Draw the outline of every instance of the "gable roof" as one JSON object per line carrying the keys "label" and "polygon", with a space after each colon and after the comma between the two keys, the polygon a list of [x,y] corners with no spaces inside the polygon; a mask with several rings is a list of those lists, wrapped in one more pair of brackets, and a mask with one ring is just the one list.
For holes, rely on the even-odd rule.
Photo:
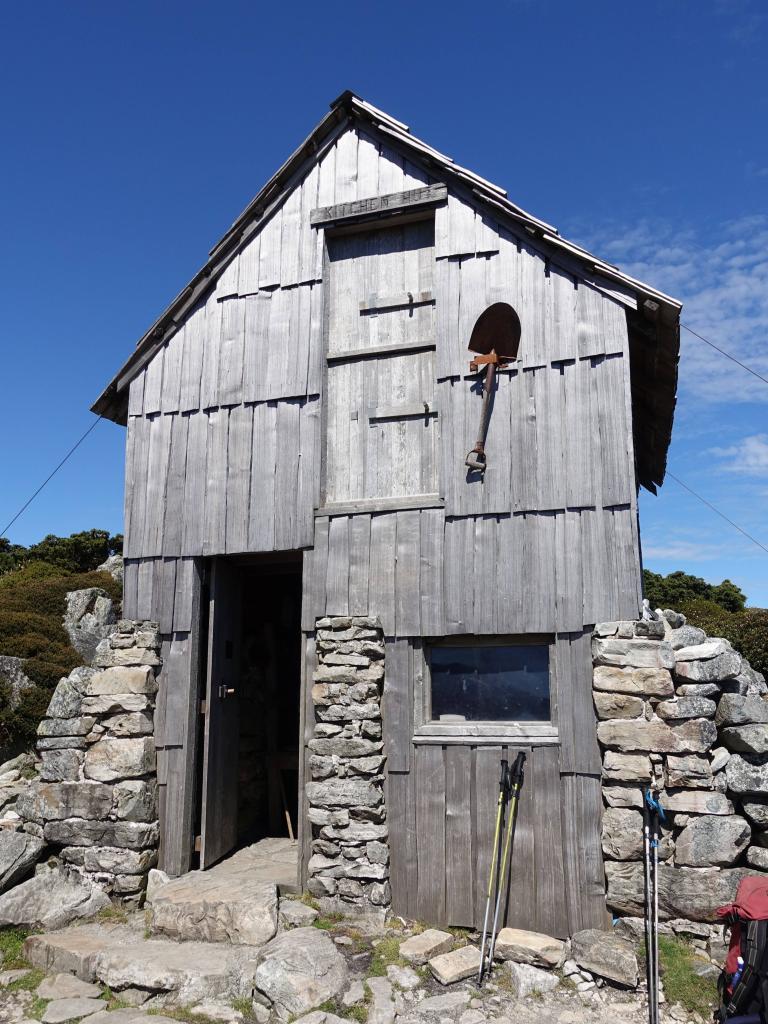
{"label": "gable roof", "polygon": [[680,302],[603,261],[581,247],[563,238],[555,227],[525,211],[509,199],[505,190],[463,167],[411,134],[409,127],[347,90],[330,105],[330,111],[252,200],[210,252],[208,260],[139,341],[132,354],[91,407],[94,412],[120,423],[126,423],[128,385],[201,299],[209,291],[234,255],[267,221],[311,166],[349,125],[357,124],[382,135],[387,142],[437,177],[469,193],[471,200],[489,209],[497,220],[522,233],[546,254],[628,307],[633,416],[638,482],[655,493],[657,486],[663,482],[676,398]]}

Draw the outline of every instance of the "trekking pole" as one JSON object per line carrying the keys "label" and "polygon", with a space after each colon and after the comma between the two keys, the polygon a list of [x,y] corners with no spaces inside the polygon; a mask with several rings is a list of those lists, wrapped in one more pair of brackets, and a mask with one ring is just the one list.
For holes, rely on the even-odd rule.
{"label": "trekking pole", "polygon": [[481,958],[478,976],[478,985],[481,985],[485,971],[485,952],[488,924],[493,888],[494,878],[497,873],[500,855],[500,847],[503,831],[505,809],[508,791],[508,762],[502,758],[500,765],[500,771],[499,790],[492,855],[490,867],[481,946]]}
{"label": "trekking pole", "polygon": [[503,859],[499,875],[501,879],[501,886],[497,884],[496,901],[488,961],[489,971],[493,968],[493,963],[497,933],[499,912],[504,881],[507,875],[507,865],[510,860],[514,845],[514,840],[519,804],[519,795],[524,779],[524,773],[525,753],[519,752],[509,774],[509,807],[506,842],[505,840]]}
{"label": "trekking pole", "polygon": [[653,995],[652,1003],[648,1003],[651,1010],[651,1024],[659,1024],[659,974],[658,951],[658,855],[660,831],[660,820],[664,820],[664,812],[658,797],[658,793],[649,788],[646,792],[645,798],[650,812],[650,846],[653,858],[651,871],[653,900],[651,937],[652,943]]}
{"label": "trekking pole", "polygon": [[653,994],[652,939],[651,935],[652,921],[651,862],[650,839],[650,807],[647,798],[643,802],[644,867],[645,877],[645,937],[646,959],[646,973],[649,1019],[649,1024],[654,1024],[652,1010]]}

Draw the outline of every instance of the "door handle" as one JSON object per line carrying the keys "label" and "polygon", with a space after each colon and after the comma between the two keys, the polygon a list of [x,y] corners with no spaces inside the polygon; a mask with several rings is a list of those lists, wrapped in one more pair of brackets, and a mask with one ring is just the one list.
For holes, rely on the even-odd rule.
{"label": "door handle", "polygon": [[236,691],[234,687],[228,687],[225,682],[218,686],[218,695],[221,700],[226,699],[227,697],[235,695]]}

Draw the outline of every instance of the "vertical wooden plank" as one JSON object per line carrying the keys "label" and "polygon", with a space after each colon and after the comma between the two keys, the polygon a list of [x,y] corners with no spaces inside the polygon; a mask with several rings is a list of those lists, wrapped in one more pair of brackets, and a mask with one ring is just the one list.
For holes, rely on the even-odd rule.
{"label": "vertical wooden plank", "polygon": [[496,630],[496,603],[498,586],[496,582],[498,560],[497,549],[499,529],[496,518],[491,516],[477,516],[474,521],[474,558],[473,585],[474,633],[479,634],[493,634]]}
{"label": "vertical wooden plank", "polygon": [[184,507],[185,511],[183,525],[182,553],[186,555],[201,555],[203,546],[204,509],[207,447],[207,417],[205,413],[197,412],[188,414],[187,459],[186,463],[184,497]]}
{"label": "vertical wooden plank", "polygon": [[297,507],[300,458],[300,420],[302,399],[285,399],[277,403],[277,439],[278,453],[276,461],[275,486],[275,546],[277,550],[291,550],[297,548]]}
{"label": "vertical wooden plank", "polygon": [[495,605],[495,618],[496,630],[500,635],[524,632],[522,623],[523,603],[527,599],[526,588],[521,584],[522,576],[520,551],[522,516],[518,515],[499,516],[496,525],[496,556],[497,560],[494,572],[497,589]]}
{"label": "vertical wooden plank", "polygon": [[581,507],[595,503],[596,497],[593,482],[595,471],[599,472],[600,460],[595,457],[595,441],[599,439],[599,426],[591,395],[591,380],[592,372],[590,360],[579,359],[565,370],[566,382],[566,433],[567,437],[566,480],[566,504],[572,507]]}
{"label": "vertical wooden plank", "polygon": [[249,504],[248,550],[254,552],[275,550],[275,492],[277,429],[277,402],[262,402],[253,407],[253,431],[251,471],[251,486]]}
{"label": "vertical wooden plank", "polygon": [[147,364],[144,391],[144,415],[150,415],[159,412],[161,408],[164,350],[161,346]]}
{"label": "vertical wooden plank", "polygon": [[329,540],[329,518],[319,517],[315,520],[314,547],[304,554],[304,565],[302,579],[302,630],[314,631],[316,619],[324,615],[326,608],[326,583]]}
{"label": "vertical wooden plank", "polygon": [[420,514],[420,605],[421,633],[425,636],[442,636],[444,631],[443,585],[444,514],[441,509],[423,509]]}
{"label": "vertical wooden plank", "polygon": [[163,558],[156,561],[160,591],[157,603],[157,619],[161,633],[168,634],[172,632],[173,628],[175,594],[176,586],[176,558]]}
{"label": "vertical wooden plank", "polygon": [[445,773],[443,748],[438,745],[423,745],[415,748],[416,786],[416,815],[418,870],[418,919],[439,924],[445,923]]}
{"label": "vertical wooden plank", "polygon": [[203,542],[203,554],[209,555],[225,552],[227,491],[227,451],[229,424],[229,410],[225,408],[219,408],[208,411],[206,476]]}
{"label": "vertical wooden plank", "polygon": [[369,580],[371,517],[367,513],[351,516],[349,526],[350,535],[349,558],[349,615],[367,615],[369,607]]}
{"label": "vertical wooden plank", "polygon": [[129,417],[126,434],[126,451],[124,471],[124,539],[123,554],[127,558],[140,553],[141,540],[143,539],[143,511],[140,515],[138,509],[139,494],[143,492],[143,484],[139,484],[146,470],[146,462],[142,471],[144,439],[143,435],[144,420],[143,416]]}
{"label": "vertical wooden plank", "polygon": [[309,286],[310,301],[309,346],[308,360],[307,391],[309,395],[319,394],[321,389],[324,361],[323,317],[324,313],[325,290],[322,284],[316,283]]}
{"label": "vertical wooden plank", "polygon": [[258,289],[258,277],[260,257],[260,232],[256,231],[245,246],[240,252],[239,263],[238,294],[242,297],[256,293]]}
{"label": "vertical wooden plank", "polygon": [[246,403],[264,400],[267,396],[266,384],[270,351],[269,324],[272,296],[272,292],[262,292],[245,298],[245,329],[243,383],[243,399]]}
{"label": "vertical wooden plank", "polygon": [[142,554],[146,556],[157,556],[163,553],[163,535],[166,487],[170,453],[170,430],[172,417],[160,414],[150,417],[149,454],[145,487],[143,496],[145,512],[143,545]]}
{"label": "vertical wooden plank", "polygon": [[391,772],[405,772],[410,770],[413,726],[413,692],[411,666],[411,646],[408,639],[387,639],[385,659],[385,677],[382,698],[382,714],[384,746],[387,759],[387,769]]}
{"label": "vertical wooden plank", "polygon": [[200,393],[203,357],[203,349],[205,342],[205,305],[200,305],[189,314],[184,327],[184,352],[182,357],[179,405],[179,412],[197,410],[200,406]]}
{"label": "vertical wooden plank", "polygon": [[641,609],[641,592],[642,574],[633,527],[635,516],[634,510],[627,506],[612,509],[613,529],[616,556],[617,578],[617,618],[626,619],[634,619],[639,617]]}
{"label": "vertical wooden plank", "polygon": [[131,382],[129,388],[128,413],[128,417],[142,415],[143,409],[144,388],[146,375],[146,369],[143,369]]}
{"label": "vertical wooden plank", "polygon": [[[569,937],[565,890],[560,806],[561,792],[557,749],[553,747],[539,747],[532,750],[532,763],[529,770],[531,788],[536,794],[534,826],[536,931],[565,939]],[[517,916],[512,908],[511,919]]]}
{"label": "vertical wooden plank", "polygon": [[374,197],[380,194],[378,179],[379,175],[379,146],[370,136],[359,130],[358,135],[358,152],[357,159],[358,165],[357,198],[362,199]]}
{"label": "vertical wooden plank", "polygon": [[317,230],[312,227],[310,221],[311,212],[318,206],[317,198],[319,175],[319,166],[315,164],[303,182],[301,188],[301,207],[299,231],[299,236],[297,247],[299,256],[298,279],[299,283],[306,283],[320,280],[322,276],[322,264],[317,262]]}
{"label": "vertical wooden plank", "polygon": [[176,414],[169,417],[171,421],[169,464],[164,509],[163,546],[163,554],[167,556],[179,556],[182,550],[183,529],[186,512],[184,505],[184,497],[187,462],[187,451],[189,415]]}
{"label": "vertical wooden plank", "polygon": [[296,508],[295,547],[303,547],[311,546],[314,526],[314,509],[319,505],[320,491],[320,431],[321,403],[318,396],[314,396],[300,402],[299,431],[299,460]]}
{"label": "vertical wooden plank", "polygon": [[280,281],[282,288],[297,284],[299,280],[299,262],[300,254],[299,247],[301,211],[301,187],[297,187],[289,194],[282,208],[282,232],[280,258]]}
{"label": "vertical wooden plank", "polygon": [[562,632],[581,630],[583,623],[583,593],[581,515],[579,510],[568,509],[563,512],[558,512],[555,517],[555,580],[556,586],[555,631]]}
{"label": "vertical wooden plank", "polygon": [[445,629],[447,634],[462,634],[472,631],[472,611],[473,593],[467,594],[467,573],[472,571],[474,541],[473,543],[474,525],[473,520],[446,517],[445,521],[444,544],[445,554],[443,576],[443,583],[445,618]]}
{"label": "vertical wooden plank", "polygon": [[220,300],[229,297],[238,295],[239,278],[239,254],[235,253],[229,260],[216,283],[216,297]]}
{"label": "vertical wooden plank", "polygon": [[471,777],[471,751],[469,747],[449,745],[445,751],[445,788],[446,802],[445,809],[446,923],[458,927],[473,927],[475,919],[473,886],[474,882],[470,785]]}
{"label": "vertical wooden plank", "polygon": [[392,891],[392,911],[399,916],[408,917],[410,913],[408,898],[410,874],[416,872],[416,862],[409,857],[408,844],[408,828],[409,806],[411,798],[411,776],[407,773],[390,771],[385,780],[385,795],[387,810],[387,821],[391,837],[398,837],[390,845],[390,883]]}
{"label": "vertical wooden plank", "polygon": [[201,320],[202,338],[202,365],[200,391],[200,409],[209,409],[219,404],[218,392],[219,382],[219,363],[221,340],[221,332],[222,304],[216,301],[215,297],[211,296],[206,303],[204,320]]}
{"label": "vertical wooden plank", "polygon": [[381,195],[385,195],[400,192],[405,190],[404,184],[403,157],[391,148],[381,143],[379,154],[379,191]]}
{"label": "vertical wooden plank", "polygon": [[282,218],[282,208],[277,211],[263,227],[261,232],[258,285],[259,289],[271,288],[280,285]]}
{"label": "vertical wooden plank", "polygon": [[123,616],[126,618],[135,619],[138,617],[137,610],[138,562],[134,559],[125,559],[124,561],[123,596]]}
{"label": "vertical wooden plank", "polygon": [[395,627],[397,636],[416,636],[420,634],[420,527],[418,510],[409,510],[396,513],[396,561],[395,584]]}
{"label": "vertical wooden plank", "polygon": [[164,364],[164,374],[161,400],[162,410],[166,413],[178,412],[179,408],[185,328],[183,323],[165,345]]}
{"label": "vertical wooden plank", "polygon": [[498,746],[479,746],[474,749],[475,764],[471,790],[473,835],[472,840],[474,889],[473,898],[475,927],[482,928],[490,870],[497,809],[502,748]]}
{"label": "vertical wooden plank", "polygon": [[336,145],[335,192],[334,202],[337,204],[351,201],[357,198],[358,142],[357,129],[350,127],[338,139]]}
{"label": "vertical wooden plank", "polygon": [[570,935],[587,928],[605,929],[610,926],[610,918],[606,910],[603,860],[601,846],[602,799],[600,776],[570,774],[561,776],[561,813],[566,894]]}
{"label": "vertical wooden plank", "polygon": [[248,536],[253,414],[253,405],[240,405],[230,409],[227,458],[226,541],[226,551],[231,554],[248,551]]}
{"label": "vertical wooden plank", "polygon": [[136,617],[140,620],[152,620],[154,607],[154,595],[153,591],[155,578],[154,573],[154,559],[148,558],[142,558],[138,564],[137,598]]}
{"label": "vertical wooden plank", "polygon": [[173,632],[188,632],[193,628],[192,613],[194,590],[196,583],[196,571],[194,559],[190,558],[178,558],[176,562],[176,570],[175,591],[173,615]]}
{"label": "vertical wooden plank", "polygon": [[347,615],[349,611],[349,516],[331,518],[329,529],[328,558],[326,586],[326,610],[329,615]]}
{"label": "vertical wooden plank", "polygon": [[[569,676],[564,680],[558,675],[558,700],[567,688],[570,700],[570,712],[566,726],[562,709],[559,714],[562,731],[572,730],[572,744],[564,742],[561,754],[561,772],[572,771],[589,774],[600,774],[602,762],[598,745],[592,695],[591,630],[570,633]],[[558,638],[557,644],[558,650],[565,641]],[[571,758],[567,757],[571,746]]]}
{"label": "vertical wooden plank", "polygon": [[235,297],[222,301],[221,306],[222,315],[221,326],[218,396],[220,405],[237,405],[242,399],[244,369],[245,301]]}
{"label": "vertical wooden plank", "polygon": [[396,636],[395,615],[395,561],[394,557],[396,537],[396,514],[376,514],[371,517],[371,543],[369,593],[369,614],[379,616],[385,636]]}

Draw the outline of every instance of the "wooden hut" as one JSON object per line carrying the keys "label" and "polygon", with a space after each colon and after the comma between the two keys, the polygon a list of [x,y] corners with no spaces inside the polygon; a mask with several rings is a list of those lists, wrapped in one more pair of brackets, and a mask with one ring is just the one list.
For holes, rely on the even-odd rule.
{"label": "wooden hut", "polygon": [[[289,818],[300,839],[299,882],[305,881],[311,838],[304,797],[317,620],[324,616],[378,616],[386,642],[383,720],[393,908],[400,913],[451,926],[477,924],[501,755],[527,750],[528,772],[517,838],[515,923],[560,936],[604,920],[599,756],[591,694],[590,633],[598,621],[637,617],[642,595],[637,496],[640,485],[652,490],[663,481],[675,401],[680,304],[560,237],[556,229],[515,206],[503,191],[417,139],[405,125],[347,91],[238,218],[196,276],[157,320],[92,408],[127,427],[125,509],[125,615],[158,620],[164,637],[161,697],[156,726],[161,820],[161,866],[172,874],[210,864],[255,835],[283,835]],[[465,465],[480,425],[483,365],[470,372],[472,336],[508,357],[498,364],[482,473]]]}

